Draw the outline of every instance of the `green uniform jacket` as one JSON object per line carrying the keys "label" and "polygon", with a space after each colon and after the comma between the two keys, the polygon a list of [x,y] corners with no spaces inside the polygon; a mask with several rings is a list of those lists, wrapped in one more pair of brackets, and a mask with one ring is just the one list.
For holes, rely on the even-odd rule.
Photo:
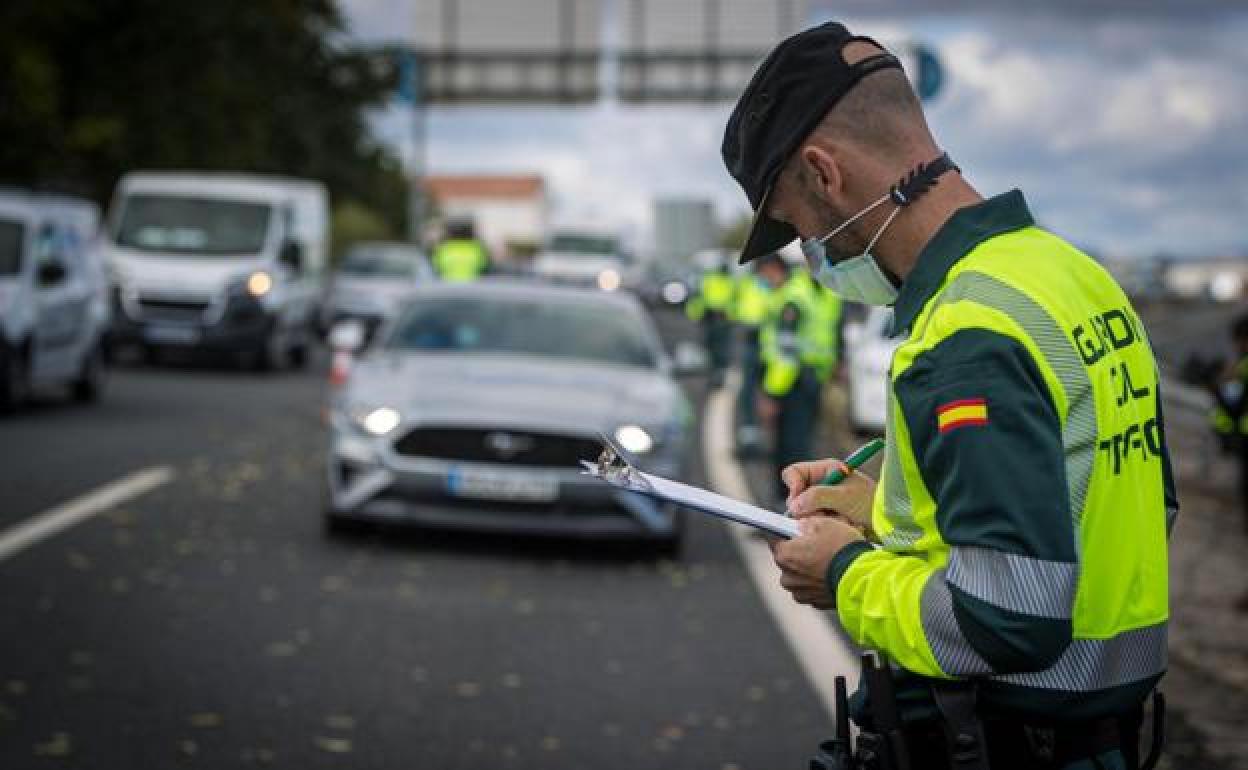
{"label": "green uniform jacket", "polygon": [[762,382],[763,391],[773,397],[781,397],[790,392],[798,380],[803,366],[812,369],[819,381],[825,381],[836,364],[839,351],[839,333],[842,303],[839,296],[823,288],[804,270],[794,270],[785,283],[770,295],[770,306],[765,320],[760,328],[760,353],[764,368]]}
{"label": "green uniform jacket", "polygon": [[1014,191],[957,212],[922,252],[895,305],[894,330],[909,333],[892,358],[887,450],[871,519],[880,547],[859,543],[838,552],[827,574],[843,626],[858,643],[882,650],[897,666],[923,678],[976,678],[984,704],[996,710],[1069,721],[1120,713],[1144,699],[1165,670],[1168,611],[1167,536],[1178,509],[1163,428],[1156,364],[1142,325],[1120,288],[1097,263],[1034,223],[1020,192]]}

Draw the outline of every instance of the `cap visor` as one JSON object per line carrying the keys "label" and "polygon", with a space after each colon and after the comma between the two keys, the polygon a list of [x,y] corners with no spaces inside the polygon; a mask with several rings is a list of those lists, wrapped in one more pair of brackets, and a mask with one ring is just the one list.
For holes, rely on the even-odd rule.
{"label": "cap visor", "polygon": [[766,213],[768,201],[771,193],[770,187],[762,200],[755,215],[738,264],[745,264],[763,255],[777,251],[797,238],[797,233],[792,226],[769,217]]}

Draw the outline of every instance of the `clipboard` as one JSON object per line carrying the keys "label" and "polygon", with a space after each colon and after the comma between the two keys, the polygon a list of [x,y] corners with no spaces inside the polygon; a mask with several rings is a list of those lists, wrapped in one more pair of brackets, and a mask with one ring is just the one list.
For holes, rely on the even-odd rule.
{"label": "clipboard", "polygon": [[657,500],[673,503],[694,511],[754,527],[770,535],[790,539],[801,534],[797,520],[708,490],[643,472],[630,462],[627,454],[606,436],[600,435],[605,448],[596,461],[582,460],[583,472],[617,488],[642,494]]}

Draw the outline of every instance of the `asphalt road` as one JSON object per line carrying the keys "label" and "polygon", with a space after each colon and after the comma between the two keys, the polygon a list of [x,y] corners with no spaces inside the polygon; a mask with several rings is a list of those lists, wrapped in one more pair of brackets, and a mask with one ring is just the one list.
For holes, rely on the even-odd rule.
{"label": "asphalt road", "polygon": [[[101,404],[80,407],[51,400],[0,422],[0,529],[10,526],[120,477],[151,466],[170,466],[176,475],[163,486],[0,562],[0,768],[331,767],[372,768],[766,768],[801,767],[827,729],[822,708],[763,606],[722,523],[693,519],[684,557],[674,562],[591,544],[385,532],[355,540],[327,540],[321,530],[319,490],[325,435],[320,416],[324,392],[323,364],[303,373],[261,375],[202,365],[119,368]],[[691,481],[703,480],[696,461]]]}

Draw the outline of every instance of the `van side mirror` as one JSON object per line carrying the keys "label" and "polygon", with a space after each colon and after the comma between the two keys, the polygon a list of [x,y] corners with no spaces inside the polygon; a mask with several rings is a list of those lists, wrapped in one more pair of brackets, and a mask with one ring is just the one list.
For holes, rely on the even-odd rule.
{"label": "van side mirror", "polygon": [[65,281],[67,277],[68,273],[66,266],[61,260],[53,258],[40,264],[37,273],[37,277],[38,285],[42,288],[47,288],[55,286]]}
{"label": "van side mirror", "polygon": [[287,239],[282,246],[279,255],[279,261],[289,267],[297,274],[303,270],[304,255],[303,245],[298,241]]}

